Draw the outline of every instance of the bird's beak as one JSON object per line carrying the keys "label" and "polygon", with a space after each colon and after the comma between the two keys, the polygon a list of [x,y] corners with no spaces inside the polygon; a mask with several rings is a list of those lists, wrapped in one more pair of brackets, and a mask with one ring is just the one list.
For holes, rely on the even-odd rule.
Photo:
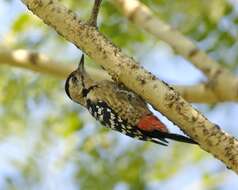
{"label": "bird's beak", "polygon": [[80,61],[78,65],[78,66],[77,70],[81,72],[82,73],[84,73],[85,69],[84,68],[84,54],[82,54]]}

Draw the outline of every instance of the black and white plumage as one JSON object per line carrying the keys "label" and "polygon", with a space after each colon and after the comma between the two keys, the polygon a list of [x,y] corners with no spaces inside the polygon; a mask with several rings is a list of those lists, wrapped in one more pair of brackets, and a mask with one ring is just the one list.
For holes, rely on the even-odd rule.
{"label": "black and white plumage", "polygon": [[167,145],[168,141],[165,139],[170,139],[182,142],[196,144],[196,142],[186,136],[170,133],[166,127],[148,108],[144,100],[133,92],[111,81],[103,80],[105,81],[96,82],[91,79],[85,71],[83,65],[83,57],[82,57],[79,68],[71,73],[67,79],[65,85],[65,90],[68,96],[74,101],[87,108],[93,117],[103,125],[133,138],[145,141],[151,141],[163,145]]}
{"label": "black and white plumage", "polygon": [[102,101],[98,101],[97,103],[92,102],[89,100],[86,101],[86,106],[91,115],[103,125],[107,127],[117,131],[123,134],[139,140],[156,142],[157,143],[162,145],[166,145],[168,142],[163,138],[159,138],[152,132],[153,133],[148,132],[146,133],[142,131],[135,126],[132,126],[128,124],[128,122],[120,118],[106,103]]}

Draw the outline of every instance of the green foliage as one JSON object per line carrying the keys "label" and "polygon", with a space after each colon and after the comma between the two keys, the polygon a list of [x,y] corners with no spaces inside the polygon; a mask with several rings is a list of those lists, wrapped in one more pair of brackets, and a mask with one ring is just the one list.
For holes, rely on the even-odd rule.
{"label": "green foliage", "polygon": [[[66,96],[63,89],[64,83],[50,76],[42,75],[29,71],[0,66],[0,148],[6,143],[13,144],[21,151],[14,156],[4,157],[6,161],[4,165],[11,166],[17,174],[5,175],[0,183],[0,189],[45,189],[47,182],[46,176],[51,179],[50,183],[61,189],[68,189],[67,185],[70,180],[76,189],[117,189],[121,185],[127,189],[149,189],[153,183],[159,183],[158,187],[163,187],[163,184],[167,184],[177,176],[184,175],[189,178],[190,173],[183,170],[195,167],[201,169],[199,164],[211,159],[205,152],[195,147],[182,144],[171,144],[167,149],[151,143],[143,143],[123,137],[117,133],[101,127],[78,105],[70,101]],[[238,61],[237,31],[238,16],[233,6],[225,0],[142,0],[145,4],[153,10],[155,14],[197,42],[200,47],[205,50],[222,64],[236,70]],[[23,9],[14,18],[7,32],[2,34],[2,43],[12,48],[24,48],[46,53],[50,57],[58,60],[62,58],[63,61],[70,60],[76,63],[80,53],[54,31],[33,15]],[[102,5],[99,21],[99,30],[125,51],[134,57],[139,57],[147,52],[152,51],[158,40],[125,19],[110,2],[105,0]],[[201,168],[204,172],[198,178],[203,184],[204,189],[218,189],[226,176],[224,168],[215,173],[207,172],[206,168]],[[92,1],[65,0],[61,2],[76,11],[85,21],[89,16]],[[20,1],[4,0],[10,5],[14,3],[19,6]],[[65,174],[71,176],[66,179]],[[0,173],[0,179],[4,174]]]}
{"label": "green foliage", "polygon": [[145,42],[146,38],[146,34],[142,31],[140,30],[128,21],[125,17],[121,17],[120,14],[116,8],[109,2],[105,1],[103,5],[102,13],[103,15],[103,21],[100,26],[100,31],[110,38],[114,43],[120,47],[125,48],[130,48],[133,43],[131,42],[137,42],[141,43]]}

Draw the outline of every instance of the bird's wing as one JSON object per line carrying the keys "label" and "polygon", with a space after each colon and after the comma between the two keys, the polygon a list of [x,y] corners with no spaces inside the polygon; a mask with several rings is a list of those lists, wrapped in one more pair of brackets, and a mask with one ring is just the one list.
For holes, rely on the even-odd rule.
{"label": "bird's wing", "polygon": [[170,139],[182,142],[197,144],[193,140],[185,136],[176,134],[170,134],[164,124],[150,112],[145,103],[141,98],[134,93],[130,91],[120,88],[116,84],[112,84],[108,81],[100,82],[93,90],[88,93],[87,97],[92,102],[89,102],[91,105],[89,109],[92,115],[98,119],[103,124],[132,137],[136,137],[141,140],[150,141],[155,142],[162,145],[165,145],[169,142],[165,139]]}
{"label": "bird's wing", "polygon": [[127,121],[129,124],[134,125],[140,121],[140,120],[143,116],[151,114],[151,113],[143,99],[141,98],[133,92],[123,88],[109,81],[102,81],[98,84],[98,88],[97,88],[88,94],[88,96],[91,100],[95,99],[95,101],[103,100],[104,101],[118,114],[118,116]]}

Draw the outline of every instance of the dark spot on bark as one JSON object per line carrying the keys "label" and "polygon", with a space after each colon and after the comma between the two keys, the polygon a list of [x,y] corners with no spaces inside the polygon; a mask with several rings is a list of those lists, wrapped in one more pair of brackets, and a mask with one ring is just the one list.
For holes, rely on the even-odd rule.
{"label": "dark spot on bark", "polygon": [[139,75],[139,76],[136,77],[136,81],[137,80],[142,84],[140,85],[144,85],[146,82],[146,81],[144,77]]}
{"label": "dark spot on bark", "polygon": [[206,128],[202,130],[202,131],[204,135],[208,135],[208,130]]}
{"label": "dark spot on bark", "polygon": [[172,101],[174,98],[174,94],[169,93],[165,95],[167,96],[165,97],[166,101]]}
{"label": "dark spot on bark", "polygon": [[153,18],[152,15],[146,15],[145,19],[147,22]]}
{"label": "dark spot on bark", "polygon": [[218,141],[213,145],[215,146],[219,145],[219,141]]}
{"label": "dark spot on bark", "polygon": [[41,0],[37,0],[39,1],[35,1],[35,5],[38,6],[35,8],[43,6],[43,4]]}
{"label": "dark spot on bark", "polygon": [[231,137],[230,142],[231,145],[232,143],[232,146],[237,139],[235,137]]}
{"label": "dark spot on bark", "polygon": [[227,155],[228,157],[232,151],[232,147],[227,147],[226,146],[225,151]]}
{"label": "dark spot on bark", "polygon": [[47,25],[50,25],[50,22],[48,20],[44,20],[46,21],[42,21]]}
{"label": "dark spot on bark", "polygon": [[161,80],[164,85],[168,87],[169,87],[168,83],[164,82],[166,81]]}
{"label": "dark spot on bark", "polygon": [[140,67],[136,64],[131,64],[131,69],[138,69]]}
{"label": "dark spot on bark", "polygon": [[117,55],[117,51],[118,50],[114,49],[113,52],[115,56]]}
{"label": "dark spot on bark", "polygon": [[218,78],[221,73],[222,75],[222,70],[220,69],[218,69],[215,73],[213,77],[214,77],[214,79]]}
{"label": "dark spot on bark", "polygon": [[53,2],[54,1],[50,0],[49,4],[53,4]]}
{"label": "dark spot on bark", "polygon": [[143,85],[147,83],[146,82],[144,79],[140,79],[140,83]]}
{"label": "dark spot on bark", "polygon": [[38,54],[36,53],[30,53],[29,56],[29,61],[32,63],[30,64],[36,65],[38,60]]}
{"label": "dark spot on bark", "polygon": [[170,90],[174,90],[175,89],[171,86],[168,86]]}
{"label": "dark spot on bark", "polygon": [[75,46],[79,49],[80,49],[78,45],[75,44]]}
{"label": "dark spot on bark", "polygon": [[177,112],[181,115],[187,120],[191,120],[190,119],[186,114],[186,113],[182,111],[185,105],[185,102],[181,100],[179,95],[176,93],[176,98],[174,102],[175,103]]}
{"label": "dark spot on bark", "polygon": [[213,126],[219,130],[221,129],[219,125],[216,124]]}
{"label": "dark spot on bark", "polygon": [[152,75],[151,79],[154,80],[156,80],[157,79],[155,75]]}
{"label": "dark spot on bark", "polygon": [[61,9],[59,8],[55,10],[57,11],[56,12],[59,14],[61,13]]}
{"label": "dark spot on bark", "polygon": [[236,95],[238,98],[238,81],[237,79],[235,87]]}
{"label": "dark spot on bark", "polygon": [[56,28],[54,27],[56,32],[61,36],[63,36],[61,32]]}
{"label": "dark spot on bark", "polygon": [[169,86],[166,82],[162,80],[162,82],[165,86]]}
{"label": "dark spot on bark", "polygon": [[206,67],[202,69],[204,70],[204,72],[208,74],[211,72],[211,68],[210,67]]}
{"label": "dark spot on bark", "polygon": [[67,14],[73,14],[73,11],[70,9],[68,9],[67,12]]}
{"label": "dark spot on bark", "polygon": [[128,98],[131,102],[132,101],[134,97],[133,98],[132,94],[128,94]]}
{"label": "dark spot on bark", "polygon": [[212,146],[213,145],[211,141],[211,140],[208,139],[206,142],[209,146]]}
{"label": "dark spot on bark", "polygon": [[[179,99],[179,97],[178,93],[174,92],[175,91],[170,91],[170,92],[166,94],[165,99],[168,103],[167,104],[170,109]],[[179,109],[177,104],[176,109]]]}
{"label": "dark spot on bark", "polygon": [[213,154],[214,157],[217,158],[218,158],[217,154]]}
{"label": "dark spot on bark", "polygon": [[196,122],[198,118],[199,117],[192,116],[192,122]]}
{"label": "dark spot on bark", "polygon": [[192,49],[189,53],[188,56],[189,58],[190,56],[190,58],[196,55],[200,50],[197,48]]}
{"label": "dark spot on bark", "polygon": [[107,57],[106,52],[107,51],[103,50],[103,59],[106,59]]}
{"label": "dark spot on bark", "polygon": [[50,0],[47,5],[47,6],[53,4],[53,2],[54,1]]}
{"label": "dark spot on bark", "polygon": [[132,21],[133,21],[134,17],[136,13],[140,8],[138,5],[128,16],[128,19]]}
{"label": "dark spot on bark", "polygon": [[92,54],[92,52],[90,51],[88,51],[87,54],[90,58]]}
{"label": "dark spot on bark", "polygon": [[195,127],[192,127],[191,129],[195,134]]}
{"label": "dark spot on bark", "polygon": [[100,46],[99,45],[98,49],[101,53],[102,50],[102,47]]}
{"label": "dark spot on bark", "polygon": [[235,162],[234,157],[235,156],[231,156],[231,158],[229,158],[230,163],[231,162]]}

